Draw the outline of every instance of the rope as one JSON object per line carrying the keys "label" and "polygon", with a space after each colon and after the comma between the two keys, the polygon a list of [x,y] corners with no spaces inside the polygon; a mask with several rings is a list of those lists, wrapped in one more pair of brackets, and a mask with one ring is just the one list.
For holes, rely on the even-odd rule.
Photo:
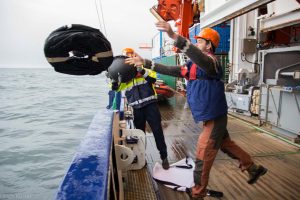
{"label": "rope", "polygon": [[105,36],[107,36],[106,32],[106,28],[105,23],[103,12],[101,0],[99,0],[99,3],[102,17],[104,30]]}
{"label": "rope", "polygon": [[94,1],[97,13],[98,20],[99,24],[99,28],[102,32],[102,30],[101,22],[98,10],[97,1],[98,0],[96,0]]}
{"label": "rope", "polygon": [[99,13],[98,7],[97,0],[94,1],[97,13],[98,20],[100,28],[101,31],[104,32],[104,35],[107,36],[106,32],[106,28],[105,23],[103,12],[101,0],[99,0],[99,4],[102,20],[103,24],[103,28],[102,30],[102,25]]}

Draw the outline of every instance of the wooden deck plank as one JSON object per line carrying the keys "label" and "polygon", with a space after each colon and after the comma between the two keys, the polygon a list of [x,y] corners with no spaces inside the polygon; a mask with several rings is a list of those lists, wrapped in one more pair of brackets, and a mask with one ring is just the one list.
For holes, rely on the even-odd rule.
{"label": "wooden deck plank", "polygon": [[216,160],[212,169],[209,185],[212,188],[223,191],[225,195],[223,199],[247,199],[251,200],[262,199],[285,199],[287,200],[300,199],[299,187],[300,185],[300,175],[299,171],[300,161],[300,154],[296,154],[292,155],[286,155],[278,157],[265,157],[255,158],[256,163],[262,164],[268,168],[268,173],[255,184],[251,185],[247,184],[247,174],[240,171],[239,170],[236,163],[230,160]]}
{"label": "wooden deck plank", "polygon": [[[253,200],[268,199],[280,200],[284,199],[289,200],[300,199],[300,194],[299,190],[300,184],[300,149],[270,136],[259,132],[235,119],[229,117],[228,128],[231,138],[239,145],[252,155],[255,162],[262,164],[270,170],[256,185],[247,185],[247,174],[240,171],[238,167],[238,162],[229,158],[229,157],[220,151],[218,154],[210,174],[209,188],[223,191],[225,196],[221,199]],[[171,163],[178,161],[178,157],[172,148],[177,141],[181,141],[186,147],[192,157],[194,157],[195,148],[201,128],[200,125],[195,124],[192,118],[190,111],[183,109],[182,100],[173,101],[179,105],[172,105],[170,110],[170,105],[161,105],[160,110],[162,115],[164,132],[166,138],[166,142],[168,147],[169,159]],[[153,169],[155,162],[160,162],[159,155],[150,129],[148,127],[147,140],[152,141],[147,144],[147,154],[151,154],[151,160],[147,159],[148,165],[148,169]],[[160,199],[164,200],[177,199],[188,199],[188,196],[182,192],[176,192],[159,184],[154,187],[160,195]],[[205,199],[214,199],[208,197]]]}

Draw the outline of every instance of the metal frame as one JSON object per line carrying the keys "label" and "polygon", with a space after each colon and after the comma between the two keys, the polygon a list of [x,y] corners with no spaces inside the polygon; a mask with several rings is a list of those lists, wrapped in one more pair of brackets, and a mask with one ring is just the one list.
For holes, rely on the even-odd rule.
{"label": "metal frame", "polygon": [[204,16],[200,17],[200,25],[201,29],[205,27],[213,27],[217,25],[227,21],[244,14],[259,7],[260,6],[271,2],[275,0],[231,0],[215,9],[210,12],[206,13],[205,14]]}
{"label": "metal frame", "polygon": [[300,51],[300,46],[294,46],[296,47],[291,47],[277,48],[264,50],[260,50],[259,53],[259,60],[261,63],[260,62],[261,67],[260,76],[260,84],[263,84],[264,66],[265,59],[264,59],[267,54],[272,53],[284,52],[293,51]]}
{"label": "metal frame", "polygon": [[[284,94],[289,93],[294,96],[293,100],[295,101],[296,106],[296,110],[300,113],[299,103],[296,94],[299,94],[299,91],[286,91],[283,89],[276,86],[272,86],[266,85],[264,87],[266,91],[266,94],[261,93],[261,95],[267,95],[267,97],[263,99],[266,100],[265,101],[266,107],[264,115],[265,118],[260,118],[261,123],[262,121],[270,125],[271,125],[272,129],[276,128],[276,130],[285,135],[287,135],[290,137],[294,137],[295,135],[299,135],[300,132],[288,126],[284,123],[284,120],[293,120],[296,124],[296,118],[288,119],[282,117],[283,113],[287,114],[286,113],[286,109],[283,109],[283,105],[289,103],[285,101],[282,99],[288,97]],[[272,113],[272,117],[270,118],[268,113]],[[260,109],[260,115],[258,116],[263,117]],[[260,106],[262,107],[263,103],[261,101]]]}
{"label": "metal frame", "polygon": [[280,15],[274,16],[267,18],[261,18],[260,21],[260,27],[261,27],[260,31],[262,32],[266,32],[278,29],[289,26],[293,25],[298,24],[300,23],[300,9],[298,8],[299,9],[292,12],[285,13]]}

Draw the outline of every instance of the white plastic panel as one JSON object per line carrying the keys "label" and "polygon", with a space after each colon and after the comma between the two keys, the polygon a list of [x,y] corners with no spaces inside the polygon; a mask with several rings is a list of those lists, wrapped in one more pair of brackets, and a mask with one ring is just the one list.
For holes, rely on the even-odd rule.
{"label": "white plastic panel", "polygon": [[[211,7],[210,7],[208,11],[206,11],[204,16],[200,17],[200,23],[201,28],[208,27],[212,27],[222,23],[229,20],[246,13],[260,6],[268,3],[273,1],[275,0],[229,0],[231,1],[226,1],[221,5],[214,3],[215,8]],[[205,3],[210,5],[209,0],[206,0]]]}

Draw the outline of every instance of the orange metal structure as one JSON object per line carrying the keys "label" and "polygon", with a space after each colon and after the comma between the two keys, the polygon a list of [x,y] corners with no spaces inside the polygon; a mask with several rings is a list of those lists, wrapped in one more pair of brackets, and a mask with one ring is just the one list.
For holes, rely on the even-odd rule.
{"label": "orange metal structure", "polygon": [[158,96],[158,99],[161,100],[162,100],[173,97],[175,93],[173,89],[166,84],[161,80],[157,80],[155,83],[155,89]]}
{"label": "orange metal structure", "polygon": [[195,1],[193,4],[192,0],[158,0],[158,4],[156,10],[159,15],[166,21],[174,20],[176,23],[177,28],[178,26],[178,34],[187,38],[189,38],[189,27],[191,27],[194,23],[198,23],[200,15],[199,14],[198,4]]}

